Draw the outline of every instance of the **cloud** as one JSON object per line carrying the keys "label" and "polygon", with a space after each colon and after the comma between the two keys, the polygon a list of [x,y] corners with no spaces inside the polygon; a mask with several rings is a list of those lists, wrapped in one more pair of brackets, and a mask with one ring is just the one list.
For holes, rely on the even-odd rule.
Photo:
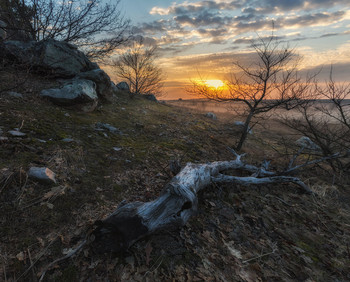
{"label": "cloud", "polygon": [[155,15],[181,15],[191,13],[198,13],[209,10],[235,10],[241,8],[243,3],[246,2],[243,0],[241,1],[231,1],[227,2],[217,1],[202,1],[190,3],[187,2],[179,4],[174,3],[169,8],[154,7],[151,9],[150,14]]}
{"label": "cloud", "polygon": [[210,10],[213,11],[233,11],[241,8],[243,13],[258,14],[274,14],[279,12],[302,11],[314,9],[327,8],[334,7],[340,5],[349,5],[349,0],[335,0],[331,1],[327,0],[255,0],[227,1],[222,1],[216,0],[214,1],[210,1],[186,2],[177,4],[176,2],[169,7],[165,8],[159,7],[153,7],[149,13],[153,15],[181,15],[195,13],[199,13]]}

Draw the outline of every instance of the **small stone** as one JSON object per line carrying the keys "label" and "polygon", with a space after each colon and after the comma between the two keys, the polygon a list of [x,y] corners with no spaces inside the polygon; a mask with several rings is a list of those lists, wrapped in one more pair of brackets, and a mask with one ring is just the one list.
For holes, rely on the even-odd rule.
{"label": "small stone", "polygon": [[70,117],[70,114],[69,113],[65,113],[64,116],[69,117]]}
{"label": "small stone", "polygon": [[99,130],[108,130],[113,133],[120,133],[120,130],[117,128],[107,123],[103,123],[99,122],[97,123],[96,124],[96,129]]}
{"label": "small stone", "polygon": [[47,141],[46,140],[38,139],[37,140],[38,142],[43,143],[47,143]]}
{"label": "small stone", "polygon": [[13,98],[23,98],[23,95],[20,93],[15,92],[11,91],[5,93],[7,94],[7,95]]}
{"label": "small stone", "polygon": [[316,151],[320,151],[321,149],[318,145],[313,142],[310,138],[306,136],[303,136],[300,138],[295,142],[298,146],[303,147],[310,150]]}
{"label": "small stone", "polygon": [[98,192],[102,192],[104,190],[99,187],[97,187],[96,190]]}
{"label": "small stone", "polygon": [[122,150],[122,148],[118,147],[113,147],[113,150],[117,152]]}
{"label": "small stone", "polygon": [[139,129],[143,129],[145,126],[144,125],[140,123],[136,123],[135,126],[135,127]]}
{"label": "small stone", "polygon": [[11,130],[7,132],[14,137],[25,137],[26,135],[25,133],[15,130]]}
{"label": "small stone", "polygon": [[215,120],[217,120],[217,116],[213,113],[211,112],[209,112],[205,114],[205,117]]}
{"label": "small stone", "polygon": [[65,138],[60,141],[67,143],[71,143],[75,141],[74,139],[69,138]]}
{"label": "small stone", "polygon": [[28,172],[28,176],[33,179],[41,182],[48,183],[56,183],[55,177],[55,173],[48,168],[44,167],[31,167]]}

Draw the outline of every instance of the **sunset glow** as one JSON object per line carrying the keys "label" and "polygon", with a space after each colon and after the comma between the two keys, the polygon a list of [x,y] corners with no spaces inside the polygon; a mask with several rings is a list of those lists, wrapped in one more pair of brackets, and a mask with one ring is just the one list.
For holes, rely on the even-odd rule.
{"label": "sunset glow", "polygon": [[224,86],[224,83],[220,80],[206,80],[204,81],[207,86],[215,88],[219,88]]}
{"label": "sunset glow", "polygon": [[266,39],[273,33],[276,39],[289,45],[302,58],[298,67],[299,73],[320,73],[317,78],[322,81],[328,78],[331,67],[334,79],[338,81],[350,82],[350,0],[287,0],[283,1],[267,0],[256,1],[246,0],[239,1],[225,0],[213,0],[209,1],[201,0],[161,0],[133,0],[124,2],[126,14],[131,17],[134,34],[144,36],[146,44],[159,47],[159,58],[157,62],[164,71],[167,78],[164,85],[167,95],[165,99],[191,99],[185,90],[191,80],[198,78],[198,73],[201,77],[208,78],[205,83],[211,87],[223,87],[223,82],[217,78],[228,78],[235,70],[232,62],[240,62],[245,68],[254,65],[256,58],[252,50],[251,45],[257,38]]}

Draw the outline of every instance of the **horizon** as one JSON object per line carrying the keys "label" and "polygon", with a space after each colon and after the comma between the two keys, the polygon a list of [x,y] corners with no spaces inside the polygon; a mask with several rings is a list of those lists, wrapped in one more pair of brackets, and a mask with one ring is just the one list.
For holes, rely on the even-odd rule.
{"label": "horizon", "polygon": [[185,88],[191,85],[190,80],[197,79],[201,76],[205,80],[225,80],[230,73],[234,72],[232,61],[239,61],[247,65],[251,62],[252,54],[250,47],[251,43],[259,36],[265,38],[271,35],[273,22],[273,32],[276,39],[287,44],[303,57],[298,70],[303,74],[320,72],[318,78],[323,81],[328,77],[332,65],[333,71],[333,76],[336,81],[350,82],[350,4],[348,0],[325,1],[321,0],[298,1],[290,0],[278,1],[272,0],[254,1],[250,0],[238,1],[219,0],[207,1],[185,1],[155,0],[149,1],[134,0],[130,1],[122,1],[120,6],[125,16],[131,18],[133,34],[143,36],[147,45],[159,45],[160,56],[157,62],[164,72],[166,77],[164,88],[165,96],[160,98],[165,100],[180,99],[191,99],[190,94],[186,93]]}

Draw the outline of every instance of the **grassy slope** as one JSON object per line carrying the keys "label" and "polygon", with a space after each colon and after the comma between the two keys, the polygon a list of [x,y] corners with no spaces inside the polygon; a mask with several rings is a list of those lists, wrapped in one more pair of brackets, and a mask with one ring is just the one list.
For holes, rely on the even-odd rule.
{"label": "grassy slope", "polygon": [[[60,108],[28,96],[21,100],[0,98],[0,125],[5,133],[16,127],[21,127],[21,131],[27,133],[27,137],[22,139],[11,138],[1,144],[0,151],[0,249],[1,257],[0,280],[19,278],[24,281],[36,280],[37,276],[48,263],[61,256],[63,250],[71,248],[88,232],[93,222],[111,213],[121,200],[133,201],[137,200],[148,201],[157,197],[165,183],[172,177],[169,167],[169,160],[180,159],[181,163],[226,160],[232,157],[226,147],[233,144],[238,133],[237,129],[224,122],[210,120],[197,113],[191,113],[183,109],[155,103],[139,98],[131,99],[122,93],[112,104],[104,105],[94,112],[86,114]],[[182,229],[155,235],[139,242],[127,253],[121,256],[97,255],[88,250],[78,256],[59,265],[47,274],[48,280],[69,281],[108,278],[112,280],[153,280],[157,279],[200,280],[255,281],[260,279],[269,281],[290,280],[348,280],[350,271],[349,261],[350,219],[349,205],[344,200],[350,188],[328,189],[325,197],[312,197],[304,195],[293,185],[275,185],[250,188],[227,185],[208,187],[200,196],[199,213]],[[286,161],[270,148],[282,148],[283,144],[278,135],[257,129],[244,149],[248,154],[247,159],[256,164],[265,158],[272,159],[272,167],[281,167]],[[27,178],[26,172],[30,166],[46,166],[57,173],[58,184],[52,186],[42,185]],[[310,184],[320,184],[323,188],[327,187],[327,176],[319,177],[318,171],[309,171],[301,173],[304,179],[308,178]],[[109,123],[121,130],[122,134],[98,131],[94,128],[97,122]],[[64,143],[63,138],[72,138],[74,142]],[[34,261],[34,268],[25,272]],[[121,151],[114,151],[112,147],[119,147]],[[42,144],[38,139],[48,141]]]}

